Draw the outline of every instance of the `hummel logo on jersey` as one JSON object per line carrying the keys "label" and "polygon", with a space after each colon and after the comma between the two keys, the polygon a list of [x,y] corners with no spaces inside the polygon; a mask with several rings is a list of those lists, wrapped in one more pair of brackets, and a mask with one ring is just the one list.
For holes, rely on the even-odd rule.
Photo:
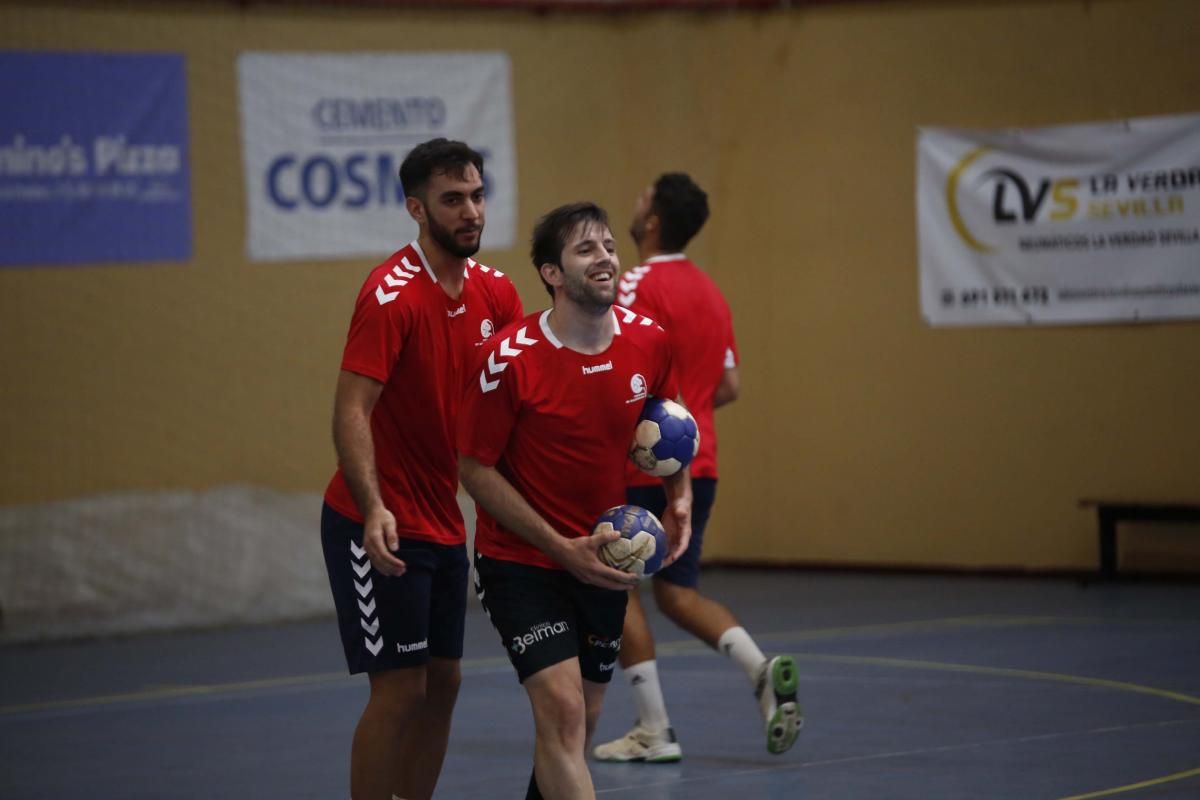
{"label": "hummel logo on jersey", "polygon": [[511,358],[520,354],[524,350],[511,346],[512,341],[525,348],[539,341],[526,336],[527,326],[522,326],[513,337],[507,337],[501,342],[498,350],[489,354],[487,363],[481,372],[479,381],[482,392],[487,393],[495,389],[500,385],[499,376],[508,365],[507,361],[496,361],[497,352],[503,358]]}
{"label": "hummel logo on jersey", "polygon": [[592,366],[582,366],[582,374],[587,375],[613,370],[613,365],[611,360],[606,363]]}
{"label": "hummel logo on jersey", "polygon": [[[405,256],[401,260],[403,267],[395,264],[390,274],[384,274],[384,281],[388,287],[403,287],[414,277],[420,273],[421,269],[411,264]],[[375,296],[380,305],[385,305],[395,299],[399,295],[399,290],[389,292],[385,291],[382,284],[376,288]]]}
{"label": "hummel logo on jersey", "polygon": [[466,312],[465,304],[461,304],[458,308],[453,310],[454,311],[447,310],[448,317],[453,318],[462,314]]}
{"label": "hummel logo on jersey", "polygon": [[428,639],[424,639],[419,641],[411,643],[396,643],[397,652],[406,653],[427,649],[428,647]]}

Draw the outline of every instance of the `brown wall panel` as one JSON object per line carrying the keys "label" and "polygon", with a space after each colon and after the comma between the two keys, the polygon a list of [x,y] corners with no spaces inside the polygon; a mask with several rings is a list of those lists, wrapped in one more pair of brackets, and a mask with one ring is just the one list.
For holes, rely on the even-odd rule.
{"label": "brown wall panel", "polygon": [[[1200,5],[1186,0],[899,2],[824,4],[763,13],[550,14],[413,11],[300,5],[11,3],[0,6],[0,47],[173,51],[188,57],[195,249],[191,263],[0,270],[0,357],[4,366],[0,504],[32,503],[95,492],[201,487],[245,481],[287,490],[320,491],[333,465],[327,426],[333,382],[352,299],[369,265],[365,260],[254,265],[246,260],[235,62],[241,50],[505,50],[512,58],[521,242],[541,211],[584,196],[606,204],[623,234],[635,193],[665,168],[690,170],[711,192],[713,220],[689,250],[717,279],[732,301],[743,359],[744,398],[719,414],[723,479],[708,552],[714,557],[946,566],[1084,568],[1095,563],[1094,522],[1074,504],[1084,494],[1200,498],[1199,324],[930,329],[918,308],[913,186],[916,126],[1031,126],[1200,110],[1200,70],[1194,52]],[[523,245],[481,257],[514,275],[529,308],[545,303]],[[622,239],[622,260],[632,266],[633,245]]]}

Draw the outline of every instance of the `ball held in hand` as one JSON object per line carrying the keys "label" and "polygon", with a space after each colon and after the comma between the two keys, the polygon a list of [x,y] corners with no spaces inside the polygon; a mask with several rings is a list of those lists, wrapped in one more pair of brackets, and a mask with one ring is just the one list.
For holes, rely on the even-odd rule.
{"label": "ball held in hand", "polygon": [[632,574],[640,575],[651,575],[660,568],[668,550],[668,540],[662,524],[650,511],[635,505],[620,505],[609,509],[601,515],[593,529],[593,533],[614,530],[621,534],[621,538],[607,543],[599,551],[601,559],[610,566]]}
{"label": "ball held in hand", "polygon": [[700,436],[696,421],[684,406],[672,400],[650,396],[646,401],[638,421],[629,456],[643,472],[658,477],[673,475],[688,465],[698,450]]}

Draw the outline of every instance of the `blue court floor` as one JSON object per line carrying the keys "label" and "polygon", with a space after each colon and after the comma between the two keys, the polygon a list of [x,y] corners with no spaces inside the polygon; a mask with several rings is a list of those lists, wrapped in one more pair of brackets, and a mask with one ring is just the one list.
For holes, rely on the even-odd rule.
{"label": "blue court floor", "polygon": [[[685,753],[682,763],[665,765],[591,765],[600,798],[717,800],[763,798],[945,798],[1058,800],[1092,798],[1200,798],[1200,582],[1081,584],[1072,580],[714,570],[704,573],[704,591],[729,605],[766,650],[797,655],[806,727],[794,749],[782,757],[767,754],[749,682],[733,665],[654,616],[667,703]],[[299,624],[6,648],[0,654],[0,799],[314,798],[346,800],[349,738],[366,695],[366,679],[345,676],[333,618]],[[463,687],[438,798],[522,798],[530,770],[532,730],[525,698],[482,611],[473,602],[469,611]],[[603,740],[623,734],[633,719],[629,696],[620,674],[611,686],[598,737]]]}

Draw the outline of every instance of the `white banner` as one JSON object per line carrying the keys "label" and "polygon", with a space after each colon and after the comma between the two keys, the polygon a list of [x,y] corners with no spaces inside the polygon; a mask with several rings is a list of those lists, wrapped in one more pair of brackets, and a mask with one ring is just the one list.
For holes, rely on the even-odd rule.
{"label": "white banner", "polygon": [[383,257],[416,236],[417,228],[405,209],[397,171],[405,155],[417,144],[436,137],[462,140],[484,155],[487,217],[482,246],[501,250],[514,245],[517,207],[509,60],[504,53],[345,54],[341,55],[247,52],[238,61],[244,169],[248,210],[247,253],[251,260],[303,259],[371,255]]}
{"label": "white banner", "polygon": [[1200,114],[1023,130],[981,131],[922,128],[918,138],[917,216],[922,313],[931,325],[973,325],[1072,323],[1200,318]]}

